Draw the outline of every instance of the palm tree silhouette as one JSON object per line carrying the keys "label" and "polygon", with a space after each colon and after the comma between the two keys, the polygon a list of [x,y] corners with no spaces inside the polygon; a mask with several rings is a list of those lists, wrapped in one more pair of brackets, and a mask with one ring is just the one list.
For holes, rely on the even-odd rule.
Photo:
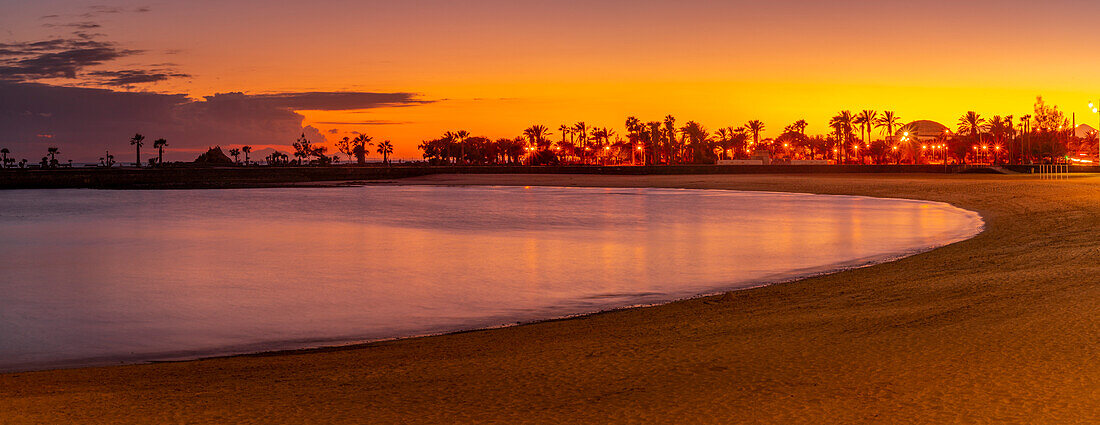
{"label": "palm tree silhouette", "polygon": [[460,151],[460,158],[464,163],[467,161],[466,156],[465,148],[466,142],[470,135],[468,131],[464,130],[460,130],[453,133],[454,141],[459,145]]}
{"label": "palm tree silhouette", "polygon": [[377,144],[377,152],[383,156],[383,164],[388,165],[388,155],[393,153],[393,145],[389,140],[385,140]]}
{"label": "palm tree silhouette", "polygon": [[672,164],[674,155],[672,153],[673,147],[677,144],[675,143],[676,125],[675,127],[676,118],[670,114],[665,116],[663,122],[666,141],[669,151],[669,155],[668,164]]}
{"label": "palm tree silhouette", "polygon": [[161,164],[163,157],[163,150],[167,143],[166,139],[162,138],[156,139],[153,143],[153,147],[158,150],[157,165]]}
{"label": "palm tree silhouette", "polygon": [[981,134],[986,129],[986,120],[977,113],[973,111],[969,111],[960,118],[958,124],[959,134],[968,134],[972,137],[976,138],[979,145],[982,143]]}
{"label": "palm tree silhouette", "polygon": [[883,114],[875,120],[875,127],[882,129],[882,134],[886,136],[894,136],[894,129],[899,126],[899,118],[894,111],[883,111]]}
{"label": "palm tree silhouette", "polygon": [[853,121],[853,123],[860,126],[861,134],[864,144],[868,147],[870,147],[870,139],[872,132],[872,128],[877,119],[877,112],[873,110],[863,110],[857,115]]}
{"label": "palm tree silhouette", "polygon": [[52,166],[58,163],[56,157],[59,153],[59,148],[55,147],[48,147],[47,152],[49,159],[46,164]]}
{"label": "palm tree silhouette", "polygon": [[534,125],[524,130],[523,134],[536,149],[544,149],[549,145],[546,141],[546,136],[550,135],[548,128],[542,125]]}
{"label": "palm tree silhouette", "polygon": [[239,156],[241,153],[240,149],[234,148],[233,148],[229,150],[229,154],[234,157],[234,163],[239,163]]}
{"label": "palm tree silhouette", "polygon": [[760,133],[766,128],[763,122],[759,120],[750,120],[746,125],[746,127],[753,136],[753,141],[754,145],[759,145],[759,139]]}
{"label": "palm tree silhouette", "polygon": [[9,153],[10,155],[10,150],[7,148],[0,148],[0,155],[2,155],[2,167],[7,169],[9,160],[8,157]]}
{"label": "palm tree silhouette", "polygon": [[369,154],[368,146],[372,145],[373,138],[363,133],[359,133],[353,140],[354,145],[353,152],[357,159],[357,163],[361,165],[365,164],[367,154]]}
{"label": "palm tree silhouette", "polygon": [[135,166],[141,167],[140,152],[145,136],[141,135],[140,133],[136,133],[130,140],[130,144],[136,146],[136,157]]}
{"label": "palm tree silhouette", "polygon": [[588,144],[588,138],[589,138],[587,125],[584,121],[573,124],[572,131],[577,137],[577,150],[581,151],[580,155],[583,163],[587,164],[588,152],[592,149]]}
{"label": "palm tree silhouette", "polygon": [[851,140],[852,134],[852,128],[854,117],[850,111],[844,110],[837,115],[831,118],[829,126],[833,128],[840,146],[835,150],[840,156],[840,161],[845,161],[847,156],[847,143]]}
{"label": "palm tree silhouette", "polygon": [[661,131],[662,123],[657,121],[650,121],[645,124],[645,131],[648,136],[647,145],[647,165],[658,165],[660,153],[659,151],[662,137]]}
{"label": "palm tree silhouette", "polygon": [[241,148],[241,151],[244,153],[245,157],[245,165],[247,166],[249,163],[249,156],[253,148],[250,146],[246,145]]}
{"label": "palm tree silhouette", "polygon": [[566,124],[562,124],[558,127],[562,137],[561,146],[565,146],[567,142],[567,137],[572,137],[572,131],[571,127]]}

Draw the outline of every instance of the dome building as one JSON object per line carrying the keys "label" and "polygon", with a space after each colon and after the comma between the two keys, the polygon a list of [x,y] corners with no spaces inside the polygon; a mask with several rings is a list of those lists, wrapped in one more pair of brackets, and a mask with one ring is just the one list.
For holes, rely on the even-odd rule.
{"label": "dome building", "polygon": [[1091,126],[1087,124],[1080,124],[1075,128],[1074,135],[1079,138],[1086,139],[1095,137],[1097,130]]}
{"label": "dome building", "polygon": [[899,140],[908,133],[909,137],[921,142],[936,140],[946,134],[950,133],[950,129],[946,126],[937,122],[929,120],[917,120],[901,126],[894,136]]}

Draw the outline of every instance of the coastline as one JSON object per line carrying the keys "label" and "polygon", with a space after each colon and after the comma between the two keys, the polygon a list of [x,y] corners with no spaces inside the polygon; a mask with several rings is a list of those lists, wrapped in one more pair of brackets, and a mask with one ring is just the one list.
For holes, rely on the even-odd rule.
{"label": "coastline", "polygon": [[7,423],[63,421],[132,423],[221,420],[231,422],[351,422],[367,416],[381,422],[564,422],[681,421],[700,418],[718,422],[942,422],[981,418],[999,422],[1088,422],[1100,395],[1096,348],[1088,338],[1099,333],[1097,267],[1081,262],[1096,254],[1100,180],[1093,176],[1046,182],[1027,176],[845,175],[718,175],[640,176],[540,175],[438,175],[411,179],[405,183],[715,188],[930,199],[981,213],[987,228],[974,238],[900,260],[787,283],[664,304],[490,330],[372,343],[357,347],[260,354],[177,363],[22,373],[0,375],[0,408]]}
{"label": "coastline", "polygon": [[[872,200],[877,199],[948,210],[974,221],[974,226],[959,229],[932,244],[848,259],[823,265],[779,271],[750,280],[737,280],[696,292],[651,293],[623,304],[606,305],[583,311],[555,312],[561,306],[547,306],[541,310],[532,310],[523,317],[491,316],[457,327],[445,327],[405,334],[368,337],[315,335],[308,338],[289,340],[277,340],[203,349],[184,349],[147,353],[137,353],[11,364],[0,363],[0,374],[5,374],[70,369],[180,362],[240,356],[257,356],[359,348],[373,343],[454,334],[559,320],[634,308],[650,307],[687,300],[796,281],[875,265],[916,255],[969,239],[984,231],[984,221],[978,213],[961,209],[947,203],[912,199],[878,198],[854,195],[826,195],[845,200]],[[339,181],[288,187],[309,188],[337,188],[379,186],[426,186],[468,188],[484,187],[518,189],[523,186],[481,185],[437,185],[420,182],[404,183],[399,180],[386,182]],[[708,191],[725,192],[729,189],[627,188],[627,190],[653,190],[663,194]],[[789,197],[820,196],[808,193],[753,191],[748,193]],[[600,189],[620,189],[612,187],[590,187],[582,189],[597,189],[590,194],[600,196]],[[566,188],[558,186],[536,186],[541,188],[556,189]]]}

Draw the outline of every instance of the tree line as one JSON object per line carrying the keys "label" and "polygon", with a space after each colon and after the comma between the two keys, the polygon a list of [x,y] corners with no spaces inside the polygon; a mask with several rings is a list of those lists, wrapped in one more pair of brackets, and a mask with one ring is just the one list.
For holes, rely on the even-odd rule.
{"label": "tree line", "polygon": [[[958,118],[955,130],[947,128],[941,133],[931,134],[915,122],[904,125],[897,112],[869,110],[838,112],[828,120],[826,134],[807,135],[808,121],[800,119],[788,124],[773,138],[762,137],[767,127],[762,120],[750,120],[741,125],[720,127],[712,131],[696,121],[687,121],[680,125],[672,114],[658,120],[644,122],[633,115],[625,119],[621,135],[614,129],[581,122],[559,125],[555,133],[542,124],[532,125],[513,138],[492,138],[474,135],[464,130],[445,132],[441,137],[422,141],[418,147],[425,161],[439,165],[481,165],[504,164],[550,165],[565,164],[592,165],[651,165],[712,164],[721,159],[745,159],[767,157],[779,163],[800,160],[824,160],[839,164],[887,164],[974,163],[1011,164],[1070,161],[1086,162],[1097,155],[1097,134],[1095,130],[1080,138],[1062,111],[1038,97],[1031,113],[1018,116],[1013,115],[985,117],[970,110]],[[292,145],[294,151],[289,155],[276,150],[263,159],[269,165],[327,165],[339,162],[339,154],[328,155],[328,147],[311,142],[303,133]],[[345,137],[335,143],[336,150],[350,161],[365,164],[372,147],[387,165],[394,148],[389,139],[377,142],[369,135],[357,132],[354,138]],[[43,169],[64,166],[57,159],[59,148],[49,147],[39,163]],[[229,149],[234,163],[251,164],[252,146]],[[16,162],[9,149],[0,147],[3,168],[27,167],[27,159]],[[161,138],[152,142],[158,157],[149,159],[149,166],[161,165],[167,140]],[[139,165],[145,137],[139,133],[130,138]],[[100,159],[100,166],[111,167],[117,162],[109,151]]]}
{"label": "tree line", "polygon": [[642,121],[633,116],[626,118],[621,136],[613,129],[581,122],[559,125],[556,134],[540,123],[526,128],[517,137],[492,139],[482,136],[473,136],[467,131],[448,131],[438,138],[421,142],[419,148],[425,160],[433,164],[462,165],[520,164],[537,165],[575,164],[584,165],[649,165],[712,164],[721,159],[751,159],[766,155],[773,161],[824,160],[840,164],[890,164],[969,163],[1014,164],[1059,161],[1081,157],[1095,157],[1097,152],[1097,132],[1078,138],[1065,114],[1037,97],[1032,114],[985,117],[970,110],[958,119],[956,129],[933,134],[916,123],[905,124],[895,111],[840,111],[829,119],[826,134],[809,135],[805,132],[810,123],[801,119],[784,126],[777,137],[762,138],[767,125],[759,120],[750,120],[741,125],[722,127],[712,131],[696,121],[689,121],[677,126],[677,119],[670,114],[659,121]]}

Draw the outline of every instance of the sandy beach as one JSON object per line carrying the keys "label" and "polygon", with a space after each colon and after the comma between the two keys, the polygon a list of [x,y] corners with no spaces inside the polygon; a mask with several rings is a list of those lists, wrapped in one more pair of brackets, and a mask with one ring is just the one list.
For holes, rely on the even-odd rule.
{"label": "sandy beach", "polygon": [[81,423],[758,423],[1100,423],[1100,176],[1084,175],[1062,180],[1043,180],[1027,175],[704,175],[650,176],[546,175],[433,175],[400,181],[412,184],[478,184],[736,189],[860,195],[942,201],[983,214],[987,231],[972,239],[898,261],[805,280],[662,305],[497,329],[333,348],[157,364],[0,374],[0,424]]}

